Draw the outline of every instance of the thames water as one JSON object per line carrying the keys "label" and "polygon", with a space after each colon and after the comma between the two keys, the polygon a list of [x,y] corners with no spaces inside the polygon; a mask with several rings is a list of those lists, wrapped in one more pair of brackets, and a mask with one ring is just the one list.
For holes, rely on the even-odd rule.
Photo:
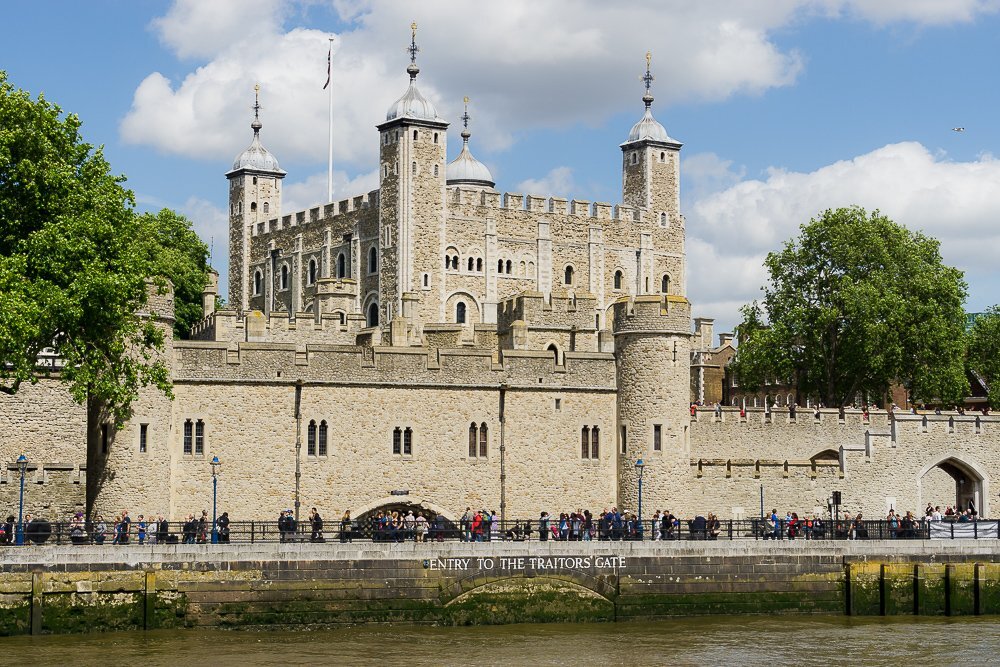
{"label": "thames water", "polygon": [[387,666],[492,665],[587,666],[642,665],[777,666],[891,665],[929,667],[956,665],[1000,665],[1000,618],[881,618],[788,616],[742,617],[703,617],[644,623],[515,625],[466,627],[372,626],[297,632],[192,630],[1,638],[0,664],[51,665],[208,666],[217,667],[263,665],[380,665]]}

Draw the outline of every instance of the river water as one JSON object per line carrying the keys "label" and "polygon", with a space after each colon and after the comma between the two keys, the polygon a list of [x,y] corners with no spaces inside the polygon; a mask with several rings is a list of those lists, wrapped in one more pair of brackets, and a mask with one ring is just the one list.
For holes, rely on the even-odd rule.
{"label": "river water", "polygon": [[889,665],[931,667],[954,665],[1000,665],[1000,618],[887,618],[772,616],[768,617],[704,617],[647,623],[518,625],[450,628],[403,626],[369,626],[330,630],[288,632],[191,630],[0,638],[0,664],[53,665],[206,666],[215,667],[262,665],[381,665],[397,667],[441,665],[637,666],[641,665],[778,666]]}

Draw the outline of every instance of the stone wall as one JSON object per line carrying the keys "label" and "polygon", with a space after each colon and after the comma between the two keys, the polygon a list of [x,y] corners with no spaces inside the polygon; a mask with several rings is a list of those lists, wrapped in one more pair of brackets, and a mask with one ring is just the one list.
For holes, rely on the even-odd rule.
{"label": "stone wall", "polygon": [[994,542],[898,543],[887,557],[885,543],[658,543],[528,543],[363,545],[342,544],[198,545],[102,547],[51,547],[10,550],[0,564],[0,635],[216,626],[234,628],[303,628],[363,623],[493,624],[518,622],[651,620],[673,616],[782,613],[967,615],[1000,613],[1000,548]]}

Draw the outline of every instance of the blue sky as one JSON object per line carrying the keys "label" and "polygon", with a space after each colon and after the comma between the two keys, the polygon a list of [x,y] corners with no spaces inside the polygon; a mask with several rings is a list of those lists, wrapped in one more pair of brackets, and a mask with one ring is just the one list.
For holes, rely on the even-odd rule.
{"label": "blue sky", "polygon": [[[323,89],[328,34],[335,34],[335,199],[366,192],[376,186],[376,130],[387,106],[405,90],[409,22],[417,20],[421,90],[457,128],[463,96],[471,97],[473,152],[492,169],[500,190],[613,202],[620,198],[620,143],[641,113],[643,53],[653,52],[654,115],[683,143],[682,208],[687,221],[690,297],[697,315],[717,318],[716,331],[730,330],[738,321],[738,306],[757,296],[765,278],[760,261],[823,208],[860,203],[940,239],[945,261],[964,270],[970,286],[969,311],[1000,302],[996,255],[1000,247],[1000,130],[996,118],[1000,94],[995,72],[1000,58],[1000,0],[855,0],[691,1],[507,0],[503,3],[357,0],[196,0],[56,2],[42,1],[5,6],[6,32],[0,43],[0,65],[14,85],[44,96],[82,117],[86,140],[103,145],[115,172],[125,173],[142,209],[174,208],[188,215],[214,249],[215,263],[226,279],[226,169],[249,142],[254,83],[262,85],[262,140],[286,169],[285,210],[315,205],[326,198],[326,95]],[[448,148],[453,156],[461,148],[456,129]]]}

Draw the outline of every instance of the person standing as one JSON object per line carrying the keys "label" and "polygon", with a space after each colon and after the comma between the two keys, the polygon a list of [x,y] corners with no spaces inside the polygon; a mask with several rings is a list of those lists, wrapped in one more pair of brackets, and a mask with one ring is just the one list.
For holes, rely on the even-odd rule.
{"label": "person standing", "polygon": [[472,514],[471,507],[468,506],[460,521],[460,527],[461,531],[460,533],[461,541],[467,542],[471,541],[471,536]]}
{"label": "person standing", "polygon": [[160,513],[157,520],[157,542],[163,544],[168,542],[169,532],[169,522]]}
{"label": "person standing", "polygon": [[340,522],[340,539],[341,543],[351,542],[352,540],[351,531],[352,525],[350,510],[346,510]]}
{"label": "person standing", "polygon": [[322,535],[323,525],[323,521],[321,516],[316,507],[312,507],[310,515],[311,537],[311,542],[323,542],[324,540]]}
{"label": "person standing", "polygon": [[230,529],[229,527],[230,521],[227,510],[216,520],[216,525],[219,543],[229,543],[230,539]]}
{"label": "person standing", "polygon": [[137,525],[137,539],[139,545],[144,545],[146,536],[147,525],[144,519],[144,515],[139,515]]}
{"label": "person standing", "polygon": [[539,537],[540,541],[548,541],[549,523],[549,516],[548,512],[542,511],[539,520]]}
{"label": "person standing", "polygon": [[202,514],[197,521],[197,543],[202,544],[207,543],[207,536],[209,520],[207,513],[207,510],[203,510]]}

